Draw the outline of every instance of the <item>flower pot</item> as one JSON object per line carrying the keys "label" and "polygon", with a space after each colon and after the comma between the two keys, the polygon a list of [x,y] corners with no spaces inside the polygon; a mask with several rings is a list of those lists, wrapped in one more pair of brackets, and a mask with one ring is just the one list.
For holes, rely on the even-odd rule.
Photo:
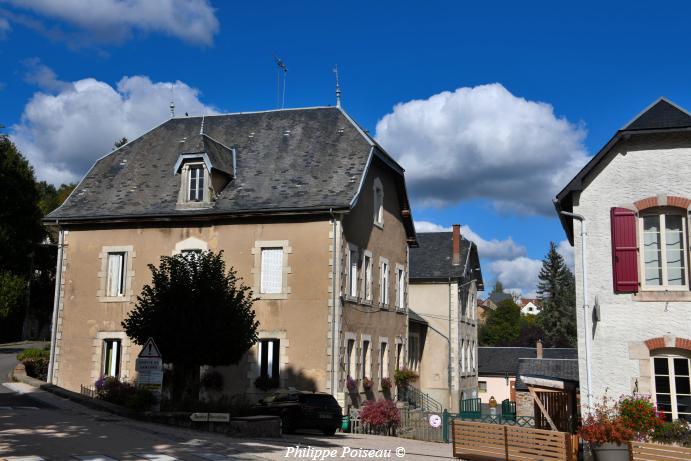
{"label": "flower pot", "polygon": [[596,444],[591,444],[591,449],[594,455],[595,461],[629,461],[629,443],[622,443],[621,445],[611,442],[610,443]]}

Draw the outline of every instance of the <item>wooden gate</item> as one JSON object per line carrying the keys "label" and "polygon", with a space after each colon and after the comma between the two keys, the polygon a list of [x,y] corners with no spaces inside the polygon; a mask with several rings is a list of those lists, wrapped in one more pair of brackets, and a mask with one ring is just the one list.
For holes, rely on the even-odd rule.
{"label": "wooden gate", "polygon": [[[571,417],[569,409],[570,408],[569,401],[570,397],[567,392],[545,392],[535,391],[538,398],[554,423],[558,431],[563,432],[571,432]],[[551,429],[546,417],[541,410],[536,401],[534,405],[535,423],[535,427],[541,429]]]}

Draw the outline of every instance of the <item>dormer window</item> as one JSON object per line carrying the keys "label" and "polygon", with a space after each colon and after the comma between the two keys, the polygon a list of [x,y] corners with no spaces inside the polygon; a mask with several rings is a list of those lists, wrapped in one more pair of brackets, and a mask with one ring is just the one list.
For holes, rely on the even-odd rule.
{"label": "dormer window", "polygon": [[200,202],[204,201],[204,169],[203,165],[199,164],[197,165],[189,165],[188,176],[189,177],[188,188],[187,201],[192,202]]}

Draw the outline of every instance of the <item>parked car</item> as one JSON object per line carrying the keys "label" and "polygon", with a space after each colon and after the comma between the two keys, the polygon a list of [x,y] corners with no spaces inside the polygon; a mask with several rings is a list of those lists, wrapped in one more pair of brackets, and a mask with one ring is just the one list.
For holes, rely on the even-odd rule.
{"label": "parked car", "polygon": [[342,419],[342,409],[333,396],[327,393],[303,391],[280,391],[260,400],[253,408],[255,414],[279,416],[281,420],[283,433],[291,433],[298,429],[315,429],[320,430],[327,435],[333,435],[341,425]]}

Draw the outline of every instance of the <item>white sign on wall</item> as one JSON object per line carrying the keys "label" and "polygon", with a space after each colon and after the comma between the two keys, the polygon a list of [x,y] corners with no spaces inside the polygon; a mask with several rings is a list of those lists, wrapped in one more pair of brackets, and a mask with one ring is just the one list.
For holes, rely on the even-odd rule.
{"label": "white sign on wall", "polygon": [[137,377],[136,382],[138,386],[150,390],[156,396],[159,402],[161,398],[162,383],[163,377],[163,367],[161,354],[153,339],[154,338],[148,338],[136,360],[135,369],[137,372]]}

